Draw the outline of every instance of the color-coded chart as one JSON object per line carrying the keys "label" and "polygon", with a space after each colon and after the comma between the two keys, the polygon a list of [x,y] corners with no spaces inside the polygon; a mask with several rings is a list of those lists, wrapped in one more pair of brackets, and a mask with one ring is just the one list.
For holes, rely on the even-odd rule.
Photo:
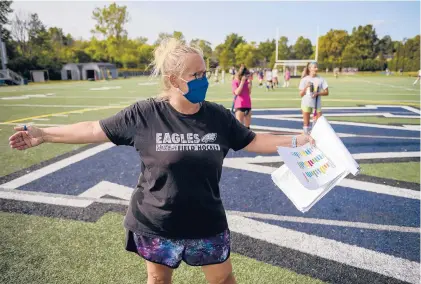
{"label": "color-coded chart", "polygon": [[303,162],[299,162],[297,163],[301,169],[308,168],[310,168],[315,164],[320,161],[322,161],[326,158],[322,155],[320,154],[311,159]]}
{"label": "color-coded chart", "polygon": [[308,148],[302,151],[296,152],[291,152],[292,155],[300,159],[300,158],[309,156],[310,155],[314,152],[315,148],[311,147],[312,148]]}
{"label": "color-coded chart", "polygon": [[310,171],[308,171],[304,172],[306,176],[310,178],[314,177],[318,177],[323,174],[327,174],[326,173],[329,168],[335,168],[335,165],[329,161],[321,166]]}
{"label": "color-coded chart", "polygon": [[315,147],[310,146],[310,147],[304,149],[300,151],[292,151],[289,153],[297,159],[296,163],[302,171],[302,173],[306,181],[310,183],[309,178],[317,178],[326,175],[327,171],[331,168],[335,168],[335,164],[328,159],[322,152]]}

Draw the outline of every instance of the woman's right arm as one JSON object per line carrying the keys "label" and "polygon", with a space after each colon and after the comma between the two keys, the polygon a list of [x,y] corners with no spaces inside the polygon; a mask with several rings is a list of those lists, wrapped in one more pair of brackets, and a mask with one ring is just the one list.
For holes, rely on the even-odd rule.
{"label": "woman's right arm", "polygon": [[239,84],[237,88],[233,90],[234,95],[239,95],[241,92],[243,88],[245,82],[246,81],[242,79],[239,83]]}
{"label": "woman's right arm", "polygon": [[22,127],[14,127],[16,133],[9,138],[9,143],[11,148],[19,150],[24,150],[28,148],[37,146],[43,143],[55,143],[78,144],[109,142],[110,141],[102,129],[98,121],[91,121],[87,122],[82,122],[70,125],[62,126],[58,127],[40,128],[33,126],[28,126],[26,130]]}
{"label": "woman's right arm", "polygon": [[300,97],[303,97],[306,93],[307,88],[309,88],[311,83],[309,82],[306,83],[304,79],[301,79],[299,86],[299,91],[300,89],[299,95],[300,93]]}

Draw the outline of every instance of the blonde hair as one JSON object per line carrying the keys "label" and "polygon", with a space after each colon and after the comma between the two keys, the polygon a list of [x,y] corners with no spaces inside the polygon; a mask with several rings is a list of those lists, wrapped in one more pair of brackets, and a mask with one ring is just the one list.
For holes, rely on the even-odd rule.
{"label": "blonde hair", "polygon": [[307,75],[308,77],[310,70],[309,72],[309,67],[311,63],[310,62],[308,63],[307,64],[303,70],[301,77],[302,78],[306,77]]}
{"label": "blonde hair", "polygon": [[187,54],[197,54],[203,57],[203,52],[199,47],[195,46],[188,45],[181,41],[175,38],[166,38],[162,40],[159,46],[155,48],[154,53],[154,58],[151,64],[153,66],[153,70],[151,76],[156,77],[161,76],[162,83],[164,92],[170,89],[171,85],[169,81],[169,75],[173,75],[180,76],[186,68],[184,59]]}

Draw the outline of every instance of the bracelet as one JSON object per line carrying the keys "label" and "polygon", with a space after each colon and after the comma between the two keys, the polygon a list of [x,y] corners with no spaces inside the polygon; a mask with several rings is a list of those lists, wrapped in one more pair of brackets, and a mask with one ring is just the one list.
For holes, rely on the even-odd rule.
{"label": "bracelet", "polygon": [[292,138],[292,148],[296,148],[297,146],[297,138],[298,137],[294,136]]}

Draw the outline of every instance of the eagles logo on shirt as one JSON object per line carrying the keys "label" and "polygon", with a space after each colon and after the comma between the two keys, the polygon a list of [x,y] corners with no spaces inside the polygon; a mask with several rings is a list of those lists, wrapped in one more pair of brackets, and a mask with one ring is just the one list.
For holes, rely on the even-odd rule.
{"label": "eagles logo on shirt", "polygon": [[201,140],[201,142],[206,143],[210,143],[216,141],[217,135],[217,133],[209,133],[205,135],[204,135]]}
{"label": "eagles logo on shirt", "polygon": [[200,138],[199,134],[195,133],[181,133],[183,134],[175,133],[156,133],[156,151],[220,151],[220,145],[214,143],[217,138],[217,133],[209,133]]}

